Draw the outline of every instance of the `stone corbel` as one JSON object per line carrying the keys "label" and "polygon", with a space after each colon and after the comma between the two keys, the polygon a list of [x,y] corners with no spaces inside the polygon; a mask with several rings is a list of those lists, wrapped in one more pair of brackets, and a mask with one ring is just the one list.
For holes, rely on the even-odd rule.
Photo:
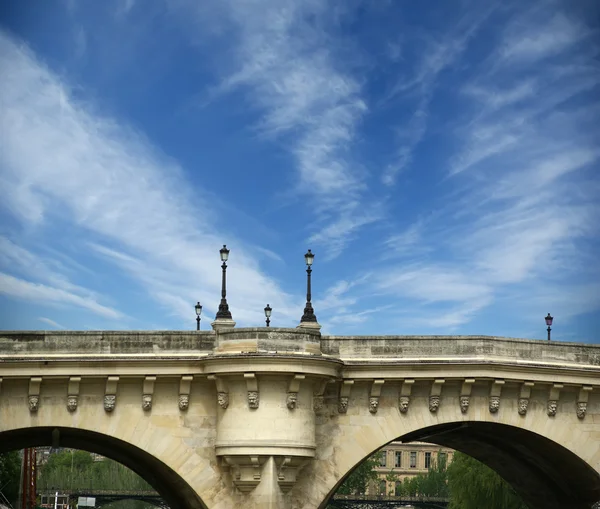
{"label": "stone corbel", "polygon": [[401,413],[407,413],[409,406],[411,393],[415,380],[413,379],[405,379],[402,384],[400,391],[399,400],[399,409]]}
{"label": "stone corbel", "polygon": [[324,395],[327,385],[330,381],[327,379],[322,379],[316,383],[313,392],[313,409],[316,414],[323,408],[324,404]]}
{"label": "stone corbel", "polygon": [[556,415],[558,406],[558,402],[560,395],[560,390],[565,386],[562,384],[553,384],[549,392],[549,398],[547,404],[547,415],[552,417]]}
{"label": "stone corbel", "polygon": [[438,411],[440,404],[442,387],[445,382],[445,379],[435,379],[432,384],[429,399],[429,408],[430,412],[434,413]]}
{"label": "stone corbel", "polygon": [[492,413],[497,413],[500,406],[500,402],[502,387],[506,382],[503,380],[495,380],[492,384],[490,389],[489,406],[489,411]]}
{"label": "stone corbel", "polygon": [[262,465],[260,456],[223,456],[224,466],[231,468],[233,482],[237,489],[244,493],[249,493],[260,483],[261,477],[261,469]]}
{"label": "stone corbel", "polygon": [[579,419],[584,419],[587,410],[587,406],[589,395],[592,390],[592,386],[583,386],[580,390],[578,395],[577,402],[576,414]]}
{"label": "stone corbel", "polygon": [[288,390],[286,400],[286,405],[288,409],[292,410],[296,408],[300,383],[305,379],[305,375],[297,374],[289,381]]}
{"label": "stone corbel", "polygon": [[258,381],[254,373],[244,373],[244,378],[246,381],[247,391],[248,407],[251,409],[257,409],[259,406],[259,396]]}
{"label": "stone corbel", "polygon": [[460,407],[462,414],[467,413],[469,407],[471,394],[473,385],[475,382],[475,378],[465,379],[462,384],[460,396],[459,401]]}
{"label": "stone corbel", "polygon": [[151,410],[154,390],[155,380],[156,382],[156,376],[146,376],[143,383],[142,402],[142,407],[145,412]]}
{"label": "stone corbel", "polygon": [[293,487],[297,480],[297,474],[302,467],[307,462],[306,458],[284,456],[280,458],[281,462],[278,467],[278,483],[283,493],[286,493]]}
{"label": "stone corbel", "polygon": [[187,410],[189,407],[189,400],[191,388],[191,383],[193,380],[193,375],[183,375],[180,380],[179,392],[178,405],[180,410],[183,411]]}
{"label": "stone corbel", "polygon": [[351,390],[355,380],[343,380],[340,389],[338,404],[338,412],[344,415],[347,411],[349,403],[349,399]]}
{"label": "stone corbel", "polygon": [[40,393],[40,389],[42,378],[40,377],[32,377],[29,382],[28,399],[28,404],[30,412],[34,413],[38,411],[39,407]]}
{"label": "stone corbel", "polygon": [[104,401],[104,408],[106,412],[111,412],[115,410],[116,404],[117,384],[118,386],[119,376],[109,376],[106,383]]}
{"label": "stone corbel", "polygon": [[81,377],[70,377],[68,382],[67,399],[67,408],[69,412],[73,412],[77,409],[78,405],[78,401],[80,386]]}
{"label": "stone corbel", "polygon": [[374,414],[377,413],[382,388],[385,380],[381,379],[377,379],[373,381],[371,387],[369,401],[369,411]]}
{"label": "stone corbel", "polygon": [[214,375],[210,375],[206,378],[215,382],[216,387],[217,391],[217,402],[220,407],[224,409],[227,409],[229,405],[229,393],[227,385],[224,379],[220,377]]}
{"label": "stone corbel", "polygon": [[527,413],[529,402],[531,395],[531,389],[535,384],[532,382],[524,382],[521,386],[519,394],[518,407],[518,413],[523,416]]}

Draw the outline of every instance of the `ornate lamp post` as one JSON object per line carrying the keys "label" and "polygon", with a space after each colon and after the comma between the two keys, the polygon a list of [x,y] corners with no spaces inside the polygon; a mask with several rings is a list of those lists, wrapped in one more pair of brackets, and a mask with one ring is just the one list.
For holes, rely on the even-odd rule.
{"label": "ornate lamp post", "polygon": [[220,251],[220,255],[222,262],[222,296],[216,316],[216,319],[226,319],[231,320],[232,318],[231,312],[229,310],[228,304],[226,298],[226,272],[228,256],[230,251],[226,247],[224,244],[223,247]]}
{"label": "ornate lamp post", "polygon": [[200,323],[201,319],[200,317],[202,310],[202,306],[199,301],[197,303],[195,306],[195,310],[197,317],[196,319],[197,323],[197,329],[195,330],[199,331],[200,329]]}
{"label": "ornate lamp post", "polygon": [[313,255],[310,249],[305,255],[305,260],[307,267],[307,300],[306,305],[304,309],[304,313],[301,319],[301,322],[317,322],[317,317],[315,316],[313,308],[311,302],[311,274],[312,270],[311,267],[313,263],[314,259],[314,253]]}
{"label": "ornate lamp post", "polygon": [[546,325],[549,327],[547,327],[548,341],[552,340],[551,339],[551,326],[553,321],[553,317],[552,317],[549,312],[548,314],[545,318]]}
{"label": "ornate lamp post", "polygon": [[268,303],[267,305],[264,309],[264,311],[266,319],[266,326],[269,327],[270,325],[270,319],[272,311],[272,309]]}

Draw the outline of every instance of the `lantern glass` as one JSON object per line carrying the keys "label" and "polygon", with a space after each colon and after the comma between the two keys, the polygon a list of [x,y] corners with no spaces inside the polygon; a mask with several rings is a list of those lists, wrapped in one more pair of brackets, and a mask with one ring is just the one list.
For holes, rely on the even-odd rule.
{"label": "lantern glass", "polygon": [[265,315],[268,319],[269,318],[271,317],[272,309],[269,305],[268,303],[267,305],[264,309]]}
{"label": "lantern glass", "polygon": [[228,260],[228,256],[230,251],[226,248],[226,245],[223,245],[223,247],[220,251],[220,256],[222,261],[225,262]]}
{"label": "lantern glass", "polygon": [[553,321],[553,317],[552,317],[549,312],[548,314],[545,318],[545,321],[547,326],[551,326]]}
{"label": "lantern glass", "polygon": [[309,248],[309,250],[305,255],[306,266],[310,266],[313,264],[314,256],[314,255]]}
{"label": "lantern glass", "polygon": [[198,317],[199,316],[201,315],[202,308],[202,305],[198,302],[195,307],[195,311]]}

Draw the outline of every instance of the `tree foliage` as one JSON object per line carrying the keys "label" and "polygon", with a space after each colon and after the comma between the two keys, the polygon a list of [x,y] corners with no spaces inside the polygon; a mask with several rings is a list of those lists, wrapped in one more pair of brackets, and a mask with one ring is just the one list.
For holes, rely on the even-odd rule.
{"label": "tree foliage", "polygon": [[129,491],[152,490],[151,486],[134,472],[122,465],[107,458],[101,461],[94,461],[90,453],[83,451],[65,450],[57,453],[51,454],[47,462],[40,470],[38,480],[38,489],[42,490],[58,488],[69,489],[77,489],[120,490]]}
{"label": "tree foliage", "polygon": [[488,467],[471,457],[456,451],[453,460],[448,469],[448,475],[450,494],[450,500],[449,509],[479,509],[483,507],[487,509],[527,509],[527,507],[510,486],[495,472]]}
{"label": "tree foliage", "polygon": [[[18,451],[12,451],[0,455],[0,491],[12,506],[17,506],[17,501],[20,483],[21,461],[21,457]],[[0,503],[4,502],[4,499],[0,495]]]}

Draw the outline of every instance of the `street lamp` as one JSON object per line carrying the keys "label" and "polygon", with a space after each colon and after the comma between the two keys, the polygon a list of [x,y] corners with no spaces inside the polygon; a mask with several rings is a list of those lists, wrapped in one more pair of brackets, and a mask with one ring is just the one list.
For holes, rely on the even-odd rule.
{"label": "street lamp", "polygon": [[304,309],[304,313],[301,319],[301,322],[317,322],[317,317],[315,316],[313,308],[311,302],[311,274],[312,270],[311,267],[313,263],[314,259],[314,255],[309,248],[309,250],[305,255],[305,260],[307,267],[307,300],[306,305]]}
{"label": "street lamp", "polygon": [[201,319],[200,317],[202,310],[202,306],[199,301],[195,306],[195,310],[197,317],[196,319],[197,323],[197,331],[201,330],[200,329],[200,323]]}
{"label": "street lamp", "polygon": [[231,320],[232,316],[227,303],[226,296],[226,271],[227,265],[226,263],[230,252],[224,244],[223,247],[220,251],[220,255],[222,262],[222,296],[216,316],[216,319],[227,319]]}
{"label": "street lamp", "polygon": [[549,312],[548,314],[545,318],[545,321],[547,326],[548,341],[550,341],[551,337],[551,326],[553,321],[553,317],[552,317]]}
{"label": "street lamp", "polygon": [[266,326],[269,327],[270,325],[270,319],[272,311],[272,309],[268,303],[267,305],[264,309],[264,311],[266,319]]}

